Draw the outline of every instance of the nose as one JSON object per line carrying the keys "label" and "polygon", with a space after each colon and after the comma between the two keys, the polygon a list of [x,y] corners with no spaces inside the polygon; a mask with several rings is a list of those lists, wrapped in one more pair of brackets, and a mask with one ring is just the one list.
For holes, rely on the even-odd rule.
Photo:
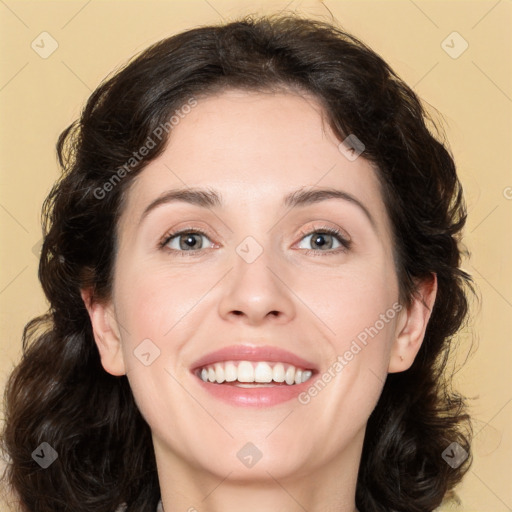
{"label": "nose", "polygon": [[287,281],[288,273],[280,266],[271,262],[266,250],[251,264],[235,254],[234,267],[228,274],[225,279],[223,291],[219,306],[219,313],[224,320],[242,322],[248,325],[258,325],[265,322],[271,322],[281,324],[288,322],[294,318],[295,314],[294,295]]}

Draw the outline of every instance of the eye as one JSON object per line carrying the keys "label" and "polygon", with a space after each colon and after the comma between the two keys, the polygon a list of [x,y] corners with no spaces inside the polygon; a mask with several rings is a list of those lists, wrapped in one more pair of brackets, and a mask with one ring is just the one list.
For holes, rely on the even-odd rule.
{"label": "eye", "polygon": [[[309,239],[308,243],[314,248],[310,249],[299,246],[300,249],[305,249],[306,254],[316,254],[323,253],[330,254],[342,252],[347,252],[351,245],[351,240],[344,236],[340,230],[333,228],[321,227],[307,233],[301,232],[302,237],[301,244],[305,240]],[[184,229],[179,231],[166,234],[159,244],[161,248],[166,248],[173,252],[183,256],[199,255],[202,249],[207,248],[202,239],[210,240],[209,248],[213,248],[213,244],[207,234],[200,230],[194,229]]]}
{"label": "eye", "polygon": [[312,249],[305,248],[298,246],[302,249],[306,249],[306,254],[313,253],[325,252],[330,254],[334,253],[345,252],[351,247],[351,241],[344,236],[340,230],[333,228],[316,228],[315,230],[308,233],[300,233],[304,236],[302,240],[309,240],[306,242],[312,245]]}
{"label": "eye", "polygon": [[195,252],[201,249],[205,248],[203,243],[202,238],[206,238],[209,240],[208,236],[200,230],[193,230],[188,229],[177,232],[168,234],[165,236],[160,244],[161,247],[168,247],[170,250],[178,252]]}

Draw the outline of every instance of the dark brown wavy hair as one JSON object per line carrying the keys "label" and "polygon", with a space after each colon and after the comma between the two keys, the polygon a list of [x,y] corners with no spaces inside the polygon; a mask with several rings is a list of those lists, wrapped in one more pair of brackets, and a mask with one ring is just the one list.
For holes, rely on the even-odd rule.
{"label": "dark brown wavy hair", "polygon": [[[17,495],[22,512],[112,512],[123,502],[129,512],[146,512],[155,509],[160,493],[150,429],[136,406],[126,376],[112,376],[103,370],[80,289],[93,288],[95,299],[109,298],[116,251],[116,228],[126,194],[135,176],[162,151],[173,130],[160,139],[153,137],[190,98],[200,98],[231,88],[253,91],[294,90],[314,96],[323,107],[327,121],[341,141],[351,133],[365,144],[364,157],[375,165],[393,230],[394,257],[402,304],[410,305],[418,281],[437,274],[438,292],[422,346],[410,370],[388,375],[379,402],[369,418],[357,482],[356,505],[361,512],[425,512],[434,510],[470,467],[471,426],[464,398],[452,390],[447,358],[457,340],[454,336],[469,318],[469,292],[475,292],[471,277],[460,268],[462,254],[461,233],[466,220],[465,205],[454,162],[432,120],[413,91],[396,74],[383,59],[362,42],[329,23],[290,15],[247,16],[229,23],[191,29],[155,43],[99,85],[87,102],[79,118],[60,135],[56,149],[63,174],[43,204],[44,240],[38,274],[50,306],[48,313],[29,322],[23,333],[23,358],[10,377],[5,394],[5,426],[1,442],[8,462],[5,479]],[[58,452],[58,459],[45,470],[30,455],[44,441]],[[457,442],[470,456],[456,469],[447,464],[441,454],[453,442]],[[150,138],[156,143],[145,156],[133,156]]]}

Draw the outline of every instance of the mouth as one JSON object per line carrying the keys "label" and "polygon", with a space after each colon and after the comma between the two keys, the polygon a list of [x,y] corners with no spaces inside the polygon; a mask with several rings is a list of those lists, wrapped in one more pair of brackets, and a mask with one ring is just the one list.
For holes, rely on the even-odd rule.
{"label": "mouth", "polygon": [[258,347],[246,345],[238,345],[208,354],[192,365],[191,371],[204,391],[215,397],[234,406],[248,406],[265,407],[275,405],[295,398],[308,387],[318,370],[314,364],[290,352],[273,347]]}
{"label": "mouth", "polygon": [[213,365],[208,365],[196,370],[195,375],[205,382],[249,388],[254,387],[266,387],[284,385],[297,385],[308,381],[313,376],[313,370],[298,368],[296,366],[279,362],[258,361],[256,362],[243,360],[241,361],[228,361],[218,362]]}

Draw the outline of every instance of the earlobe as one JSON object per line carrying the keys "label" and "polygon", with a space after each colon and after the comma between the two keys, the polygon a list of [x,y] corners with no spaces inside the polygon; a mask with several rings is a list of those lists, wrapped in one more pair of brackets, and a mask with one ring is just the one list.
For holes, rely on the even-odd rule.
{"label": "earlobe", "polygon": [[111,303],[105,303],[94,300],[91,290],[82,290],[81,295],[90,318],[95,341],[99,351],[103,368],[109,373],[117,376],[126,374],[124,360],[122,352],[120,332]]}
{"label": "earlobe", "polygon": [[437,276],[434,272],[431,279],[427,279],[418,283],[416,293],[409,308],[403,310],[403,315],[397,323],[398,329],[395,340],[391,349],[388,373],[395,373],[405,371],[412,365],[417,354],[423,342],[426,330],[431,314],[434,305],[437,292]]}

